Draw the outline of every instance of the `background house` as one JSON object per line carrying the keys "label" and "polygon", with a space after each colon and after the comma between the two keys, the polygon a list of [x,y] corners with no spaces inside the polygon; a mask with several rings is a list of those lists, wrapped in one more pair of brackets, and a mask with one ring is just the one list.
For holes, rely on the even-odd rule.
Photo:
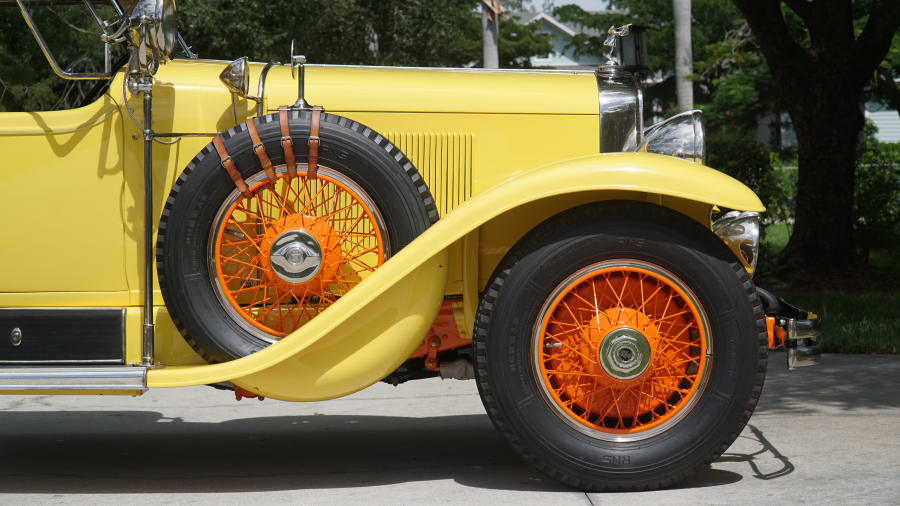
{"label": "background house", "polygon": [[574,36],[579,33],[585,33],[589,35],[600,35],[596,30],[564,23],[556,19],[546,12],[521,12],[513,14],[519,23],[526,24],[534,22],[539,23],[539,32],[549,34],[553,50],[547,54],[531,56],[530,60],[532,67],[547,67],[559,69],[594,69],[603,61],[600,57],[593,55],[575,55],[574,48],[568,46]]}
{"label": "background house", "polygon": [[[865,116],[874,123],[878,129],[875,137],[881,142],[900,142],[900,115],[897,111],[876,102],[869,102],[865,104]],[[897,84],[900,85],[900,80]]]}

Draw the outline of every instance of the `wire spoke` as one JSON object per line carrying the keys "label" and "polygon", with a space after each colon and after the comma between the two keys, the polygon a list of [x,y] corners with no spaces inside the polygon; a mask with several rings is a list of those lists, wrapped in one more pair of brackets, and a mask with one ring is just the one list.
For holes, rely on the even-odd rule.
{"label": "wire spoke", "polygon": [[[669,275],[629,265],[593,270],[569,283],[544,314],[539,341],[534,345],[540,349],[540,373],[546,378],[542,384],[549,385],[552,397],[570,416],[597,430],[616,433],[632,433],[665,423],[678,413],[695,393],[706,366],[703,360],[707,333],[701,330],[697,309],[688,300]],[[634,380],[622,378],[607,368],[597,351],[611,330],[628,325],[643,333],[652,350],[649,362]]]}
{"label": "wire spoke", "polygon": [[[277,337],[292,332],[316,316],[350,290],[384,262],[384,239],[379,234],[375,218],[377,210],[367,208],[363,200],[354,190],[322,173],[312,181],[303,171],[294,179],[281,172],[275,181],[262,180],[250,187],[251,197],[240,197],[232,204],[218,230],[214,256],[219,282],[215,289],[221,290],[241,317]],[[268,259],[270,242],[290,227],[299,227],[314,235],[322,250],[322,264],[317,275],[306,283],[292,284],[267,271],[260,259]]]}

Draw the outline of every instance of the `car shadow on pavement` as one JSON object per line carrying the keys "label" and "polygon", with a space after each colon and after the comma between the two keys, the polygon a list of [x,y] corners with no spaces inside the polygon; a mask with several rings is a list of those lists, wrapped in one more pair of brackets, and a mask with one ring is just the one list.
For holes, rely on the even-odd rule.
{"label": "car shadow on pavement", "polygon": [[[450,479],[468,487],[520,491],[571,491],[524,463],[510,450],[484,414],[421,418],[380,416],[327,415],[244,418],[218,423],[199,423],[167,418],[155,411],[0,411],[0,493],[210,493],[364,487]],[[747,462],[754,477],[762,475],[754,463],[762,451],[781,456],[752,425],[747,439],[756,439],[747,452],[728,452],[720,458],[720,462]],[[698,488],[731,484],[743,479],[742,474],[713,467],[702,470],[674,488]],[[789,474],[790,470],[769,475],[768,479]],[[785,465],[794,468],[785,457]]]}
{"label": "car shadow on pavement", "polygon": [[[795,469],[793,463],[775,447],[755,425],[749,423],[744,432],[738,439],[737,443],[732,445],[732,449],[746,447],[746,442],[741,440],[747,440],[753,445],[760,448],[743,453],[736,451],[727,451],[715,462],[746,462],[752,471],[754,479],[771,480],[791,474]],[[762,461],[775,461],[780,467],[770,468],[763,468]]]}
{"label": "car shadow on pavement", "polygon": [[0,493],[40,493],[231,492],[363,487],[409,482],[452,479],[471,487],[535,491],[568,489],[545,477],[512,454],[485,414],[422,418],[381,416],[328,415],[241,418],[219,423],[199,423],[167,418],[155,411],[0,411]]}

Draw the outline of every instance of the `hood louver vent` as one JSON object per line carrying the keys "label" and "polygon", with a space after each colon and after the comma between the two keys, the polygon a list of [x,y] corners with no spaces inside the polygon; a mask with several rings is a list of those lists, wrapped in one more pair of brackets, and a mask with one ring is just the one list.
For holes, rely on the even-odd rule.
{"label": "hood louver vent", "polygon": [[437,209],[442,217],[471,197],[473,192],[472,168],[473,152],[473,135],[469,133],[447,132],[386,132],[385,137],[402,151],[413,163],[425,181],[436,201]]}

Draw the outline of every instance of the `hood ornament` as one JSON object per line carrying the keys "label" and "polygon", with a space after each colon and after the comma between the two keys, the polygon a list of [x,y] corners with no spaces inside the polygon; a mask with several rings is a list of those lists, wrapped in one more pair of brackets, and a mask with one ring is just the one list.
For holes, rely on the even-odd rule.
{"label": "hood ornament", "polygon": [[603,44],[605,46],[609,48],[609,50],[606,56],[606,65],[618,66],[620,63],[617,58],[613,56],[617,43],[617,39],[629,35],[630,27],[633,25],[630,23],[617,27],[614,25],[608,29],[608,35]]}

